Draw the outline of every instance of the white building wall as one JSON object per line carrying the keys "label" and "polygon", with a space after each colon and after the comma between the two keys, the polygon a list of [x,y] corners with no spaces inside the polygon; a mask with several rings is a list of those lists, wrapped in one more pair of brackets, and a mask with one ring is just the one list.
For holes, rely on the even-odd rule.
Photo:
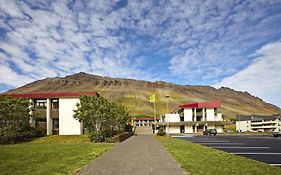
{"label": "white building wall", "polygon": [[185,133],[193,133],[193,127],[191,126],[185,126]]}
{"label": "white building wall", "polygon": [[216,129],[216,126],[212,125],[208,125],[207,128],[208,129]]}
{"label": "white building wall", "polygon": [[165,114],[165,122],[180,122],[180,119],[179,114]]}
{"label": "white building wall", "polygon": [[192,121],[192,109],[190,108],[185,108],[184,111],[184,121]]}
{"label": "white building wall", "polygon": [[236,129],[237,131],[241,130],[241,132],[244,132],[252,130],[251,129],[250,124],[252,123],[249,121],[236,121]]}
{"label": "white building wall", "polygon": [[215,121],[223,121],[222,113],[217,113],[217,115],[215,117]]}
{"label": "white building wall", "polygon": [[218,133],[222,133],[223,131],[223,127],[221,126],[216,126],[216,129]]}
{"label": "white building wall", "polygon": [[74,116],[74,111],[72,110],[76,109],[76,104],[80,102],[79,98],[65,98],[61,99],[60,97],[59,102],[59,135],[79,135],[83,134],[83,129],[82,125],[78,120],[74,119],[73,114]]}
{"label": "white building wall", "polygon": [[212,108],[210,109],[206,109],[206,117],[207,117],[206,121],[215,121],[215,116],[214,109]]}
{"label": "white building wall", "polygon": [[180,126],[169,126],[171,127],[166,127],[166,133],[170,133],[168,134],[175,133],[180,133]]}

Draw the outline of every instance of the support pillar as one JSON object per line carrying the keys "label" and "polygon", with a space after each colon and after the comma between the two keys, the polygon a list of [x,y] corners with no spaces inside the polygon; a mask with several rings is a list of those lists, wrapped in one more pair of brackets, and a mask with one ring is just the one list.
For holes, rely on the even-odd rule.
{"label": "support pillar", "polygon": [[52,125],[53,121],[52,123],[51,112],[51,99],[47,99],[46,114],[47,128],[47,135],[52,135]]}
{"label": "support pillar", "polygon": [[29,99],[29,116],[30,114],[29,122],[32,127],[35,127],[35,121],[33,117],[33,112],[34,104],[34,100],[33,99]]}
{"label": "support pillar", "polygon": [[194,121],[197,121],[196,111],[197,112],[195,107],[194,109]]}
{"label": "support pillar", "polygon": [[194,127],[194,132],[197,133],[197,122],[196,125]]}
{"label": "support pillar", "polygon": [[203,108],[202,111],[202,121],[206,121],[205,112],[205,108]]}

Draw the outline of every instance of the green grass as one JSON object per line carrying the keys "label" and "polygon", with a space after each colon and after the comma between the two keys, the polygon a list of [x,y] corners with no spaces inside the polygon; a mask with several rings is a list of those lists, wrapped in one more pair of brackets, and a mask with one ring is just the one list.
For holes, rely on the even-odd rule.
{"label": "green grass", "polygon": [[42,144],[46,144],[63,143],[68,143],[72,144],[77,143],[91,143],[87,135],[49,135],[51,136],[47,136],[39,138],[38,138],[28,143]]}
{"label": "green grass", "polygon": [[222,151],[217,150],[187,141],[182,140],[173,138],[161,137],[156,137],[166,148],[173,156],[178,162],[181,166],[193,175],[235,175],[239,174],[248,175],[256,175],[281,174],[281,168],[275,167],[256,161],[242,157],[234,155],[229,154]]}
{"label": "green grass", "polygon": [[87,164],[92,160],[96,158],[103,153],[108,150],[114,145],[110,144],[95,144],[85,140],[85,136],[47,136],[42,138],[34,140],[35,141],[20,144],[10,145],[0,145],[0,174],[6,175],[13,174],[13,175],[18,174],[24,175],[37,174],[72,174]]}

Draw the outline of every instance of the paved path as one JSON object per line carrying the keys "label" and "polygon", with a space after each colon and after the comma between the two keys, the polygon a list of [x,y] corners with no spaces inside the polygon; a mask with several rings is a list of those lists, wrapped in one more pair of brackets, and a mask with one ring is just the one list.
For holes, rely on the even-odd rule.
{"label": "paved path", "polygon": [[182,175],[187,174],[184,169],[180,168],[180,167],[177,163],[164,148],[159,142],[154,139],[154,136],[146,135],[137,135],[132,137],[121,143],[117,143],[112,150],[106,153],[102,156],[93,161],[79,172],[76,174],[81,175],[95,174],[100,175],[161,175]]}

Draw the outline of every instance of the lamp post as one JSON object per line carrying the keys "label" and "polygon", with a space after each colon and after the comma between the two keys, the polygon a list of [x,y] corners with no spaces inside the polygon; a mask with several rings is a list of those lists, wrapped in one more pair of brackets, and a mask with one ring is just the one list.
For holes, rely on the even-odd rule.
{"label": "lamp post", "polygon": [[240,114],[239,116],[239,135],[241,131],[240,120]]}
{"label": "lamp post", "polygon": [[[169,112],[169,97],[171,96],[167,95],[165,96],[167,100],[167,114],[170,113]],[[167,134],[169,137],[169,124],[168,120],[167,121],[167,125],[168,129],[167,132],[168,130]],[[168,119],[168,115],[167,115],[167,120]]]}

